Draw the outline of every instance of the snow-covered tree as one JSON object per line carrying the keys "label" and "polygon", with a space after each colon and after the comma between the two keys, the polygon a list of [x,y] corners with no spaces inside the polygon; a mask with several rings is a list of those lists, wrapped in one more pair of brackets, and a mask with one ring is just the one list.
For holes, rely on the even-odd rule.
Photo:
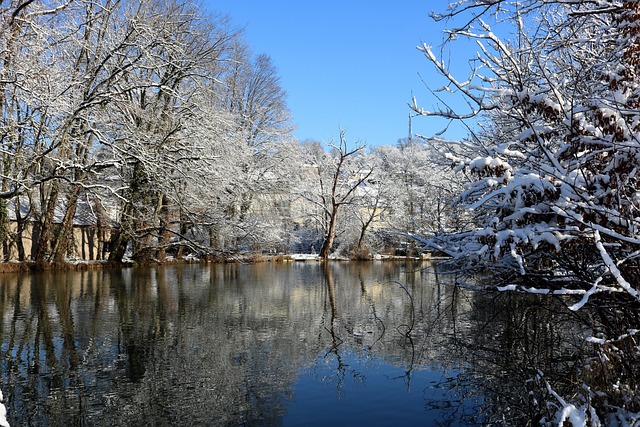
{"label": "snow-covered tree", "polygon": [[[229,51],[229,58],[225,63],[220,77],[221,85],[218,107],[232,116],[230,132],[237,147],[231,149],[240,155],[225,158],[227,163],[234,163],[237,172],[230,174],[235,179],[226,187],[227,195],[220,199],[222,209],[226,212],[223,223],[219,223],[216,231],[217,239],[226,246],[248,248],[262,244],[273,245],[277,230],[282,230],[283,223],[274,228],[275,215],[267,220],[267,206],[271,205],[269,197],[281,191],[283,182],[280,172],[284,172],[282,154],[288,152],[287,146],[291,141],[291,120],[286,101],[286,94],[281,86],[279,77],[270,57],[264,54],[254,56],[249,47],[240,40],[235,40]],[[262,224],[263,219],[270,225]]]}
{"label": "snow-covered tree", "polygon": [[394,182],[388,178],[387,172],[383,167],[383,160],[376,149],[364,156],[363,162],[371,172],[367,179],[356,189],[356,197],[353,204],[348,205],[348,215],[346,222],[353,225],[348,227],[347,235],[351,234],[352,256],[359,258],[368,258],[371,250],[382,250],[381,237],[377,232],[387,230],[385,219],[392,210],[391,206],[394,196],[398,192]]}
{"label": "snow-covered tree", "polygon": [[418,138],[401,139],[396,146],[378,146],[374,151],[380,165],[380,181],[384,182],[387,211],[384,216],[389,230],[406,234],[425,236],[441,235],[446,232],[452,232],[459,226],[457,212],[453,202],[459,186],[458,181],[448,168],[440,164],[433,149]]}
{"label": "snow-covered tree", "polygon": [[[194,233],[228,226],[236,229],[230,236],[241,235],[240,227],[250,231],[251,222],[243,219],[255,193],[267,191],[265,177],[277,161],[277,145],[288,137],[290,129],[285,97],[269,57],[237,56],[235,47],[241,45],[240,32],[231,28],[226,17],[206,17],[193,1],[58,1],[45,2],[15,1],[0,8],[0,138],[2,162],[2,189],[0,193],[0,236],[5,243],[5,253],[14,242],[22,259],[28,257],[20,247],[22,230],[35,221],[34,257],[39,261],[60,261],[67,255],[73,219],[80,199],[91,201],[118,211],[118,226],[114,231],[110,259],[119,261],[130,246],[136,259],[142,261],[159,256],[172,247],[197,249],[202,253],[214,239],[196,239]],[[13,209],[17,224],[13,232],[7,231],[8,205]],[[229,208],[238,203],[240,214],[229,221]]]}
{"label": "snow-covered tree", "polygon": [[125,61],[123,66],[113,71],[121,76],[110,84],[114,92],[104,110],[111,123],[103,129],[101,142],[108,148],[124,188],[117,192],[122,201],[119,233],[113,244],[111,260],[121,260],[128,244],[132,244],[134,258],[144,262],[166,247],[177,207],[175,197],[190,168],[195,166],[198,161],[207,161],[205,142],[194,140],[192,136],[204,132],[193,132],[193,127],[206,117],[206,126],[218,121],[206,114],[201,93],[211,93],[208,89],[216,75],[216,65],[233,33],[227,31],[222,23],[219,29],[202,19],[197,8],[188,2],[159,3],[148,0],[131,11],[124,6],[120,11],[121,27],[126,35],[125,50],[119,60]]}
{"label": "snow-covered tree", "polygon": [[222,108],[230,112],[236,116],[236,130],[247,145],[254,147],[273,144],[287,137],[292,129],[290,116],[286,102],[286,93],[281,86],[277,71],[270,57],[265,54],[253,55],[249,47],[240,40],[236,40],[231,49],[230,55],[221,78],[224,84],[221,99],[223,103]]}
{"label": "snow-covered tree", "polygon": [[345,131],[341,129],[338,143],[329,143],[330,152],[326,152],[321,144],[306,143],[301,147],[306,150],[303,155],[305,163],[300,168],[301,183],[299,194],[312,208],[309,212],[319,226],[323,236],[319,254],[321,258],[327,259],[332,251],[339,226],[339,218],[343,215],[343,206],[355,204],[358,194],[357,190],[369,177],[372,173],[372,169],[364,160],[363,145],[356,144],[353,148],[349,146]]}
{"label": "snow-covered tree", "polygon": [[[523,1],[460,1],[435,19],[452,19],[463,24],[447,32],[447,46],[460,40],[477,41],[479,55],[471,60],[472,75],[459,78],[430,45],[419,48],[446,80],[444,91],[433,91],[441,101],[446,91],[465,95],[467,112],[446,106],[430,112],[415,103],[413,107],[419,115],[444,117],[453,120],[479,120],[469,138],[458,143],[433,137],[431,141],[448,150],[448,159],[455,169],[472,177],[459,199],[477,218],[472,228],[426,243],[444,250],[468,267],[489,270],[509,285],[500,289],[522,289],[532,292],[579,296],[570,305],[571,310],[606,302],[608,312],[600,310],[600,321],[592,323],[594,342],[615,344],[616,350],[606,344],[599,348],[607,374],[637,362],[637,352],[622,352],[623,347],[632,349],[639,325],[637,316],[628,312],[640,308],[640,199],[638,186],[640,153],[640,110],[639,41],[640,5],[637,1],[611,0],[588,2],[539,0]],[[634,374],[620,378],[618,385],[590,384],[594,389],[582,392],[576,404],[560,399],[562,423],[570,413],[595,426],[600,422],[589,402],[607,396],[608,402],[600,402],[601,407],[624,406],[640,409],[638,401],[626,397],[638,394],[638,377]]]}
{"label": "snow-covered tree", "polygon": [[[637,164],[640,153],[638,146],[638,92],[634,61],[636,39],[631,29],[635,20],[630,2],[607,2],[595,4],[559,3],[538,15],[536,31],[526,31],[524,22],[534,22],[532,17],[521,15],[521,10],[508,8],[507,2],[481,2],[488,9],[492,3],[501,4],[500,13],[512,12],[519,31],[516,42],[507,43],[494,34],[488,24],[476,17],[477,30],[468,25],[454,34],[478,39],[483,53],[479,58],[484,75],[479,67],[467,82],[460,84],[426,44],[422,49],[426,56],[475,106],[472,114],[482,118],[482,127],[448,154],[455,167],[477,177],[460,196],[478,219],[478,227],[456,236],[459,244],[450,253],[515,275],[521,279],[534,276],[537,285],[557,289],[566,285],[568,276],[574,285],[591,293],[617,289],[635,300],[640,299],[636,270],[639,254]],[[416,107],[418,114],[460,117],[449,111],[429,112]],[[562,280],[547,272],[562,272]]]}

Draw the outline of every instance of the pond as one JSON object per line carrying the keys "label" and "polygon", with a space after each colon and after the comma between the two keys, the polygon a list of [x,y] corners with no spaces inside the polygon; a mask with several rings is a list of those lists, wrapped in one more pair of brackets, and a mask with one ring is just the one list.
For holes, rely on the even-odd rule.
{"label": "pond", "polygon": [[[336,263],[297,262],[285,263],[183,265],[94,271],[0,276],[0,313],[2,317],[2,384],[10,424],[14,426],[244,425],[249,426],[369,425],[489,425],[499,420],[509,426],[526,417],[531,406],[522,387],[532,375],[520,363],[524,357],[535,357],[546,370],[562,369],[581,344],[571,340],[563,319],[553,319],[545,307],[547,321],[539,322],[540,304],[513,296],[477,294],[452,285],[455,277],[433,264],[396,262]],[[535,331],[539,344],[522,335],[523,324],[528,335]]]}

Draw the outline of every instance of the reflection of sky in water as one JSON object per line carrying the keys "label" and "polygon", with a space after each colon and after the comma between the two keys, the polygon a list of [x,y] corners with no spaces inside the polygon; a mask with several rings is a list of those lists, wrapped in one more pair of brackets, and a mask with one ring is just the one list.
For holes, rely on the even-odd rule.
{"label": "reflection of sky in water", "polygon": [[419,368],[408,373],[404,369],[392,366],[382,360],[369,357],[360,357],[352,353],[346,352],[338,357],[334,354],[320,355],[314,365],[302,372],[293,390],[293,398],[287,406],[287,413],[283,419],[283,426],[350,426],[359,425],[374,426],[395,425],[409,426],[422,425],[427,426],[438,425],[459,426],[466,425],[465,419],[471,422],[482,402],[481,397],[469,396],[469,384],[461,383],[463,376],[456,370],[447,371],[442,367]]}

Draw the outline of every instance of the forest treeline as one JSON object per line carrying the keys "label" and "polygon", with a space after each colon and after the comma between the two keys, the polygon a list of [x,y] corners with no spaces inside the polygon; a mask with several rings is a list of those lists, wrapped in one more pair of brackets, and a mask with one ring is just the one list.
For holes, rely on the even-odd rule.
{"label": "forest treeline", "polygon": [[[448,254],[469,283],[488,276],[495,290],[535,293],[561,299],[585,328],[573,343],[549,343],[566,351],[565,377],[547,378],[538,355],[525,351],[528,365],[521,366],[531,385],[530,425],[633,425],[639,418],[640,254],[640,3],[636,0],[461,0],[432,18],[451,24],[439,46],[421,45],[426,62],[442,76],[442,88],[426,88],[439,107],[427,111],[418,95],[412,105],[414,115],[470,123],[466,139],[446,140],[446,129],[432,138],[410,136],[370,150],[342,130],[336,142],[295,141],[284,91],[270,57],[254,53],[227,18],[206,13],[190,0],[0,0],[0,236],[4,258],[52,263],[77,255],[78,239],[91,239],[97,258],[120,262],[127,256],[141,263],[180,255],[219,256],[245,251],[341,253],[354,256],[385,250],[412,249],[409,242]],[[448,60],[459,60],[470,44],[477,46],[469,59],[469,75],[457,76]],[[75,233],[76,227],[92,228],[92,235]]]}
{"label": "forest treeline", "polygon": [[[446,201],[453,187],[447,180],[434,181],[429,178],[438,175],[428,161],[428,148],[408,138],[397,145],[366,151],[360,143],[348,143],[344,132],[331,144],[294,140],[292,122],[277,71],[268,55],[254,53],[227,17],[207,13],[189,0],[18,1],[0,2],[0,135],[2,179],[0,194],[0,234],[4,258],[49,263],[84,257],[78,239],[89,240],[91,257],[119,262],[126,256],[140,262],[181,255],[216,256],[244,251],[324,251],[326,256],[337,247],[343,251],[380,249],[392,244],[369,231],[398,228],[418,232],[449,227]],[[83,226],[83,235],[73,231]]]}

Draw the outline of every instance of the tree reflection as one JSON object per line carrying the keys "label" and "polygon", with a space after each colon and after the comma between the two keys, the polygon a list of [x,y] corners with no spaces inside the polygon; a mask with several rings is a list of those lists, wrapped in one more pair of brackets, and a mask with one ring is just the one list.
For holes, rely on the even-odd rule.
{"label": "tree reflection", "polygon": [[[329,326],[324,325],[324,329],[330,334],[331,340],[330,348],[324,355],[325,360],[331,354],[335,355],[337,363],[336,372],[337,382],[336,387],[338,395],[341,395],[342,386],[346,375],[346,370],[348,366],[343,361],[339,351],[339,347],[343,342],[336,332],[336,323],[338,319],[337,307],[335,291],[335,281],[332,269],[328,262],[322,262],[322,270],[326,288],[326,293],[329,299],[329,305],[330,309],[329,318]],[[327,305],[325,300],[324,308],[323,324],[326,317],[326,309]]]}
{"label": "tree reflection", "polygon": [[[375,321],[376,325],[378,325],[381,330],[379,335],[372,344],[369,345],[365,348],[370,351],[375,345],[383,339],[386,332],[385,324],[383,320],[378,314],[376,309],[376,305],[372,297],[368,291],[365,283],[366,283],[361,270],[359,270],[358,275],[358,280],[360,284],[361,296],[366,302]],[[354,334],[357,342],[362,345],[362,341],[358,335]],[[363,332],[362,337],[365,336]]]}
{"label": "tree reflection", "polygon": [[[624,376],[624,384],[637,384],[637,357],[623,353],[638,348],[633,336],[610,343],[607,364],[597,364],[593,345],[575,336],[597,335],[599,330],[619,328],[621,314],[595,311],[568,312],[563,301],[508,294],[476,293],[453,286],[454,278],[428,265],[333,263],[297,263],[252,265],[184,266],[0,277],[0,312],[2,316],[2,375],[9,420],[13,425],[62,425],[77,424],[121,426],[157,424],[232,425],[280,425],[301,374],[309,369],[320,374],[314,379],[336,385],[337,397],[346,400],[347,381],[373,383],[373,372],[359,367],[385,363],[396,368],[385,381],[406,381],[408,391],[423,390],[425,411],[441,414],[437,422],[479,422],[491,425],[524,425],[536,423],[545,412],[545,381],[562,393],[581,383],[595,383],[585,375],[584,364],[592,366],[586,375],[611,380]],[[440,379],[425,384],[419,375],[430,368],[440,371]],[[625,322],[638,317],[636,309]]]}
{"label": "tree reflection", "polygon": [[547,296],[484,293],[476,295],[469,329],[455,338],[472,358],[472,373],[482,388],[485,402],[484,413],[488,421],[497,425],[539,425],[543,420],[550,421],[554,411],[548,402],[558,402],[549,390],[554,390],[561,395],[577,395],[583,392],[586,402],[602,384],[602,379],[594,382],[590,380],[592,369],[587,367],[594,354],[594,347],[584,339],[592,333],[595,323],[594,313],[586,310],[578,313],[567,310],[565,301],[561,299],[551,299]]}

